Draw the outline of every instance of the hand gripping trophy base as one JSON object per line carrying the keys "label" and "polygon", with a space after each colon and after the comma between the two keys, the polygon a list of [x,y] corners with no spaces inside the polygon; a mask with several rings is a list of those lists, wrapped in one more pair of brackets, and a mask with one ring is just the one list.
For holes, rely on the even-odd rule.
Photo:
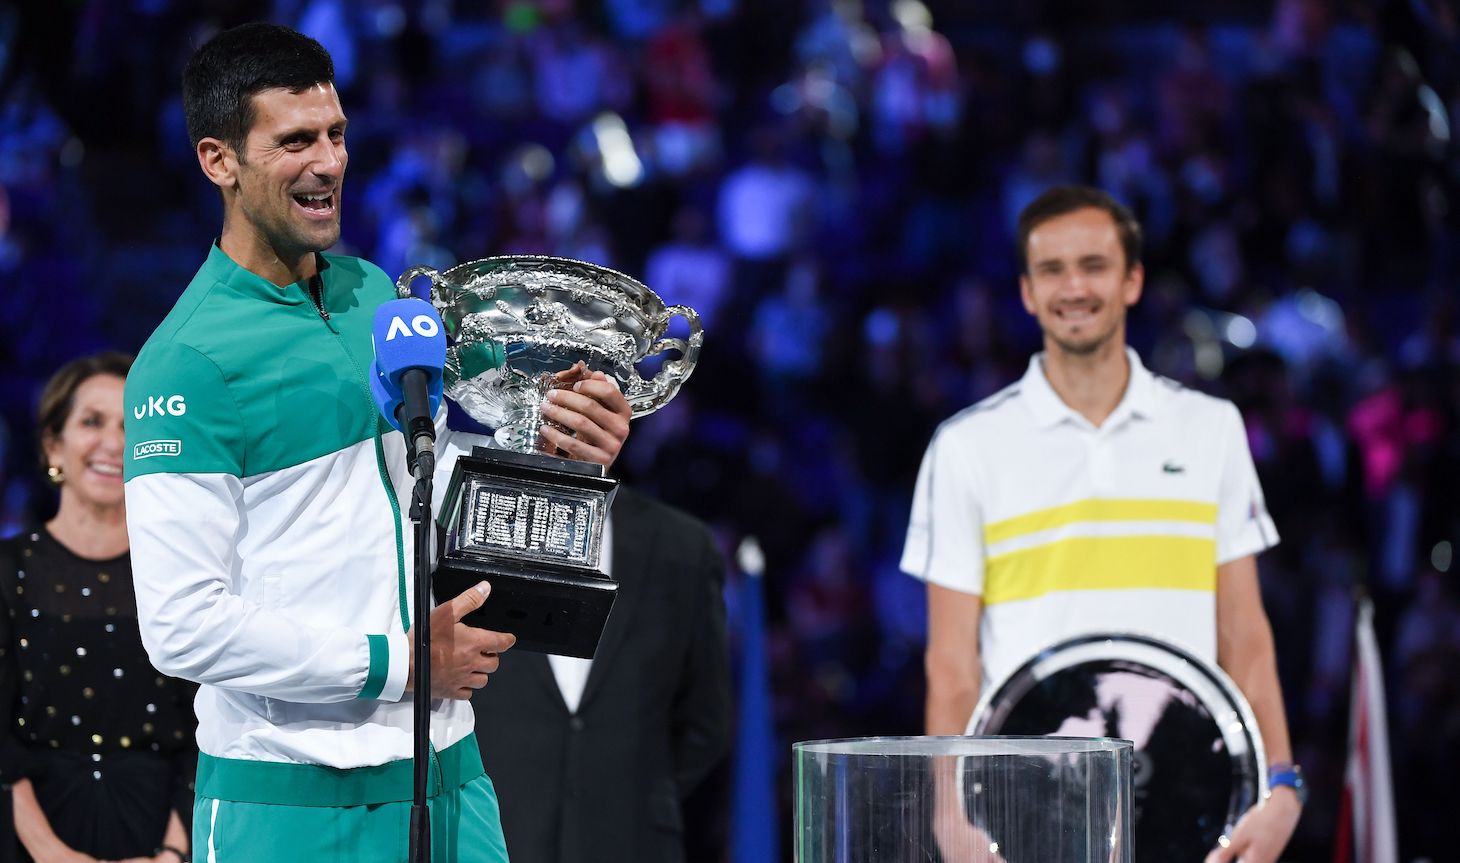
{"label": "hand gripping trophy base", "polygon": [[[616,594],[616,583],[599,571],[603,525],[617,484],[602,467],[541,454],[542,405],[556,374],[581,363],[614,379],[637,417],[652,413],[671,399],[693,370],[704,338],[697,313],[683,306],[668,307],[644,285],[622,274],[587,263],[548,257],[503,257],[465,263],[440,273],[425,267],[409,270],[396,282],[400,296],[411,296],[410,284],[419,276],[431,278],[430,296],[452,341],[445,369],[445,394],[477,421],[495,430],[496,449],[479,448],[456,463],[439,519],[448,536],[435,579],[437,600],[446,601],[484,577],[492,584],[492,595],[465,622],[518,635],[517,649],[591,658]],[[635,369],[639,360],[668,350],[679,353],[647,381]],[[690,330],[686,338],[664,337],[672,317],[683,316]],[[486,355],[505,360],[500,366],[480,360]]]}

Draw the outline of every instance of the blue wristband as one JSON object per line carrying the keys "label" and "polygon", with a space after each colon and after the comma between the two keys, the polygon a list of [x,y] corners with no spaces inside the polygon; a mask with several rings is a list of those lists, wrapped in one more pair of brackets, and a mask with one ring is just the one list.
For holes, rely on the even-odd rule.
{"label": "blue wristband", "polygon": [[1274,763],[1268,767],[1268,784],[1269,794],[1276,788],[1284,786],[1291,787],[1297,796],[1300,805],[1306,803],[1308,795],[1308,789],[1303,777],[1301,769],[1297,764],[1285,763]]}

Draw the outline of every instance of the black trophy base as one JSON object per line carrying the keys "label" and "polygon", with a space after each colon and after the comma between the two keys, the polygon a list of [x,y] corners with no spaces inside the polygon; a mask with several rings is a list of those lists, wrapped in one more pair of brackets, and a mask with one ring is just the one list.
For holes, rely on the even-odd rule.
{"label": "black trophy base", "polygon": [[489,562],[467,559],[443,560],[432,578],[437,604],[445,603],[484,579],[490,583],[491,591],[483,606],[462,619],[469,625],[516,635],[514,649],[592,659],[616,596],[618,584],[602,576],[594,578],[566,568],[556,570],[539,563],[517,569],[497,561]]}
{"label": "black trophy base", "polygon": [[482,607],[462,619],[469,625],[512,634],[518,638],[513,649],[592,659],[615,598],[618,584],[598,570],[603,525],[618,482],[605,476],[604,467],[542,455],[527,455],[478,447],[455,464],[442,513],[442,525],[446,530],[445,550],[433,578],[433,592],[438,603],[445,603],[485,579],[492,589]]}

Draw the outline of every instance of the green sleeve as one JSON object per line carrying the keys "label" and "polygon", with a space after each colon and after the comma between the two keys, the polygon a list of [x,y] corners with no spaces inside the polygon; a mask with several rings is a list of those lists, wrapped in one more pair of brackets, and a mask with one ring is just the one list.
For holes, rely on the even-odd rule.
{"label": "green sleeve", "polygon": [[221,371],[208,357],[187,345],[172,342],[148,343],[131,369],[125,385],[125,434],[124,479],[155,473],[220,473],[243,476],[244,440],[241,417]]}

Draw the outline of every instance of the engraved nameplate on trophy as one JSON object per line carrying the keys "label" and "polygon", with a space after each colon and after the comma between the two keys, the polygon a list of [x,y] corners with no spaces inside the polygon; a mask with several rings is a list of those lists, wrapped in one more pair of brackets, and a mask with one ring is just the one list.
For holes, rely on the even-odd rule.
{"label": "engraved nameplate on trophy", "polygon": [[439,602],[451,598],[485,578],[493,587],[487,602],[464,619],[469,624],[517,635],[516,648],[591,659],[616,596],[617,584],[599,570],[603,527],[618,481],[606,477],[602,466],[553,457],[476,447],[471,455],[459,458],[442,506],[441,523],[447,530],[443,557],[432,579]]}

